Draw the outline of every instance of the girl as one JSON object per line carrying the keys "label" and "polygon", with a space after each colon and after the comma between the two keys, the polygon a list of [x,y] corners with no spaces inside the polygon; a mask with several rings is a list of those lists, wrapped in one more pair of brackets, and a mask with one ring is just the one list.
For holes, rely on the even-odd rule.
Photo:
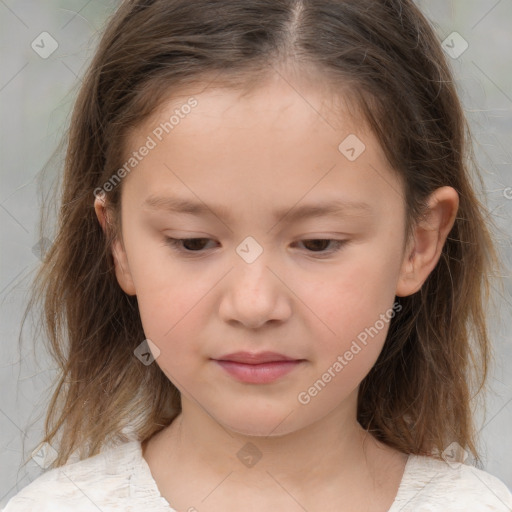
{"label": "girl", "polygon": [[471,149],[469,133],[444,54],[432,28],[411,0],[126,0],[110,21],[76,102],[69,138],[58,233],[38,278],[38,297],[44,299],[46,329],[62,373],[48,411],[45,436],[37,455],[49,470],[10,500],[4,512],[43,510],[260,511],[503,511],[512,509],[512,495],[500,480],[466,462],[478,456],[470,399],[485,383],[490,348],[484,313],[489,273],[496,260],[492,242],[470,179]]}

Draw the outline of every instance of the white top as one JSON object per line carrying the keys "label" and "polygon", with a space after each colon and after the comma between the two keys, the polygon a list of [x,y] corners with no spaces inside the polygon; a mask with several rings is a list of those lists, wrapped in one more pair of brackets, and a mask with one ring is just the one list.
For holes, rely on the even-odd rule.
{"label": "white top", "polygon": [[[92,457],[47,471],[33,481],[12,498],[1,512],[133,512],[176,512],[161,495],[147,463],[142,454],[140,441],[133,441],[111,447]],[[409,455],[402,480],[396,498],[388,512],[512,512],[512,494],[499,479],[473,466],[462,464],[452,465],[427,456]]]}

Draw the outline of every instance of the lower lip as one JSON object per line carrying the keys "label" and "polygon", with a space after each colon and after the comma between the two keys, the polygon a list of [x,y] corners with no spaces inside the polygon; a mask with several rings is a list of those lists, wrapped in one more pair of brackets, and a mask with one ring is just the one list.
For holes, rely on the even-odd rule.
{"label": "lower lip", "polygon": [[277,361],[258,364],[250,364],[221,360],[215,360],[224,370],[239,381],[247,383],[260,384],[269,383],[274,381],[293,371],[302,361],[298,360],[286,361]]}

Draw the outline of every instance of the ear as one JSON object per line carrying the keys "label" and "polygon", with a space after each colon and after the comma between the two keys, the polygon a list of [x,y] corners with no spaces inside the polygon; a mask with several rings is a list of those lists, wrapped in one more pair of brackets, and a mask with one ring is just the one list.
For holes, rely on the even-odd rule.
{"label": "ear", "polygon": [[[112,252],[114,261],[116,277],[121,288],[129,295],[136,295],[135,288],[130,271],[126,253],[122,241],[117,235],[112,243]],[[107,235],[111,226],[109,219],[108,212],[106,208],[105,197],[97,195],[95,199],[94,204],[96,215],[104,233]]]}
{"label": "ear", "polygon": [[419,220],[414,229],[405,252],[395,295],[404,297],[411,295],[419,290],[439,261],[445,241],[454,224],[459,205],[459,195],[453,187],[441,187],[429,196],[424,217]]}

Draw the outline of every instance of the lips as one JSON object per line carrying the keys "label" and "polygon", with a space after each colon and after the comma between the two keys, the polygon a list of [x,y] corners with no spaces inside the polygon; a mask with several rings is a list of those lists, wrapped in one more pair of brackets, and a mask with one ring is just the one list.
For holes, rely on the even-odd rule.
{"label": "lips", "polygon": [[247,352],[238,352],[230,354],[218,358],[215,360],[224,361],[230,361],[238,363],[253,364],[257,364],[273,362],[280,361],[294,361],[298,360],[278,353],[268,351],[266,352],[255,353]]}
{"label": "lips", "polygon": [[232,377],[241,382],[252,384],[266,384],[278,380],[291,372],[302,364],[305,360],[291,358],[287,356],[273,352],[262,352],[258,353],[240,352],[224,355],[218,359],[214,359],[215,363],[219,366]]}

